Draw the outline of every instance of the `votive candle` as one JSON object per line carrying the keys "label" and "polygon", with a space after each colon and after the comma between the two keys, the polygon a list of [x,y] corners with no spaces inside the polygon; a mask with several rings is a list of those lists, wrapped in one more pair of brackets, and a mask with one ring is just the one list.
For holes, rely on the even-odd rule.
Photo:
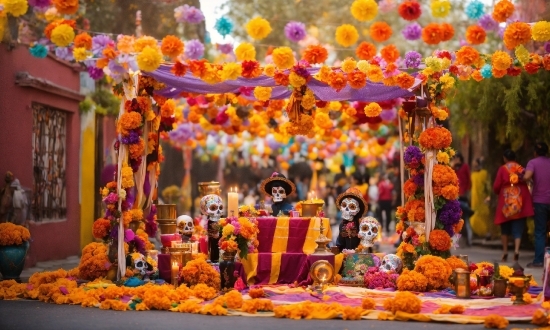
{"label": "votive candle", "polygon": [[238,195],[237,188],[231,188],[230,192],[228,194],[228,211],[227,215],[228,217],[233,216],[239,217],[238,208]]}
{"label": "votive candle", "polygon": [[178,286],[179,278],[179,266],[177,262],[173,262],[172,265],[171,272],[172,286],[173,284],[175,288],[176,287]]}

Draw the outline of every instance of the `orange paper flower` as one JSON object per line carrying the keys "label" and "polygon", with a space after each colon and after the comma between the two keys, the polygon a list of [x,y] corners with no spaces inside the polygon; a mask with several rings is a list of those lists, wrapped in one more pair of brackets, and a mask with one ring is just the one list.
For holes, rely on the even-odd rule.
{"label": "orange paper flower", "polygon": [[359,45],[356,49],[356,54],[359,59],[364,60],[370,60],[376,55],[377,51],[377,49],[375,45],[371,43],[363,41]]}
{"label": "orange paper flower", "polygon": [[347,82],[347,80],[345,76],[342,72],[337,72],[333,71],[329,76],[329,80],[328,82],[329,86],[338,92],[346,86]]}
{"label": "orange paper flower", "polygon": [[88,33],[85,32],[78,34],[74,39],[73,43],[75,48],[76,48],[82,47],[89,51],[92,47],[92,39],[91,37]]}
{"label": "orange paper flower", "polygon": [[472,25],[467,28],[466,35],[466,41],[472,45],[476,45],[484,43],[486,38],[486,33],[484,29],[478,25]]}
{"label": "orange paper flower", "polygon": [[454,27],[451,24],[447,23],[443,23],[439,25],[441,33],[441,40],[442,42],[451,40],[453,37],[455,33]]}
{"label": "orange paper flower", "polygon": [[369,31],[370,37],[374,40],[378,42],[382,42],[388,40],[391,36],[393,32],[392,28],[385,22],[381,21],[382,22],[376,22],[371,25]]}
{"label": "orange paper flower", "polygon": [[439,24],[433,23],[431,23],[427,25],[422,29],[422,38],[424,42],[430,45],[434,45],[439,44],[442,40],[442,32]]}
{"label": "orange paper flower", "polygon": [[319,45],[311,45],[306,48],[306,49],[303,54],[302,58],[311,64],[321,64],[323,63],[327,60],[328,56],[328,52],[323,46]]}
{"label": "orange paper flower", "polygon": [[525,44],[531,40],[531,29],[529,24],[522,22],[514,22],[507,26],[504,32],[503,38],[505,46],[510,50],[514,49],[518,46]]}
{"label": "orange paper flower", "polygon": [[184,76],[187,71],[187,66],[184,64],[178,61],[173,65],[171,71],[175,76],[180,77]]}
{"label": "orange paper flower", "polygon": [[434,128],[429,128],[422,132],[419,137],[418,140],[421,146],[426,149],[444,149],[450,146],[452,141],[452,136],[449,130],[443,127],[432,127]]}
{"label": "orange paper flower", "polygon": [[184,50],[184,43],[177,37],[173,35],[168,35],[162,39],[161,46],[161,50],[162,54],[171,58],[174,58],[181,54]]}
{"label": "orange paper flower", "polygon": [[501,0],[495,4],[492,15],[493,19],[500,23],[506,22],[507,19],[511,17],[514,12],[515,8],[513,4],[508,0]]}
{"label": "orange paper flower", "polygon": [[390,45],[383,47],[380,52],[382,57],[386,62],[391,63],[395,62],[399,57],[400,56],[399,51],[395,45],[391,44]]}
{"label": "orange paper flower", "polygon": [[430,247],[435,250],[438,251],[448,251],[451,247],[451,239],[448,233],[444,230],[435,229],[430,232],[429,241]]}
{"label": "orange paper flower", "polygon": [[360,71],[356,70],[347,75],[348,84],[349,84],[351,88],[358,89],[363,88],[366,84],[366,74]]}
{"label": "orange paper flower", "polygon": [[396,76],[396,81],[398,86],[403,89],[407,89],[411,88],[414,84],[415,82],[415,78],[408,74],[404,72],[403,72]]}

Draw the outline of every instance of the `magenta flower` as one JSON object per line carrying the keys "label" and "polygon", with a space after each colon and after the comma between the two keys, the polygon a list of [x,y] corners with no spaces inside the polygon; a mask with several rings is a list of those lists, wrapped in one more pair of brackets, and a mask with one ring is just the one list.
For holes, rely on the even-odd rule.
{"label": "magenta flower", "polygon": [[205,19],[204,15],[200,10],[193,6],[191,6],[187,5],[180,6],[174,9],[174,17],[178,23],[183,23],[188,22],[186,23],[196,24],[201,23]]}
{"label": "magenta flower", "polygon": [[479,19],[478,23],[484,30],[488,32],[492,31],[494,32],[498,31],[499,24],[492,18],[491,14],[485,14]]}
{"label": "magenta flower", "polygon": [[184,53],[187,58],[197,60],[203,57],[205,49],[203,44],[198,40],[196,39],[191,39],[193,40],[189,40],[185,45],[185,48]]}
{"label": "magenta flower", "polygon": [[413,40],[417,40],[421,37],[422,31],[422,27],[417,23],[415,22],[408,25],[402,30],[402,34],[404,38],[411,41]]}
{"label": "magenta flower", "polygon": [[302,40],[306,37],[307,32],[306,34],[305,24],[304,24],[300,22],[293,21],[289,21],[291,22],[287,23],[284,29],[285,35],[290,41],[294,42],[298,42]]}
{"label": "magenta flower", "polygon": [[51,4],[51,0],[29,0],[28,3],[30,6],[35,7],[42,8],[46,8],[50,6]]}

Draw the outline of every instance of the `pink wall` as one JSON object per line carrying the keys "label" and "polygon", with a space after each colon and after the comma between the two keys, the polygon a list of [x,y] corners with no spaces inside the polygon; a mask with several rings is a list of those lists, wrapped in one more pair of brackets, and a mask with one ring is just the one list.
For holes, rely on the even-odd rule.
{"label": "pink wall", "polygon": [[66,189],[67,221],[31,224],[30,231],[33,239],[27,260],[27,266],[31,266],[40,261],[65,258],[72,255],[80,254],[79,242],[80,238],[79,170],[80,128],[80,118],[77,100],[29,87],[20,87],[15,84],[16,72],[24,71],[35,77],[45,79],[78,92],[80,87],[79,73],[67,64],[59,62],[49,57],[42,59],[32,57],[26,46],[19,46],[8,52],[6,45],[0,43],[0,104],[0,169],[1,185],[6,171],[12,171],[24,187],[33,188],[32,130],[33,120],[31,105],[33,101],[67,111],[66,160]]}

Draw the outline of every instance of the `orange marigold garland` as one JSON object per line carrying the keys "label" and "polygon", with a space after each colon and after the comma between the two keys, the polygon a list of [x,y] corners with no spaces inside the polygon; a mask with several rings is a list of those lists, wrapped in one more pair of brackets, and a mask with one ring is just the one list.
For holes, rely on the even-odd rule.
{"label": "orange marigold garland", "polygon": [[111,221],[107,219],[103,218],[99,218],[94,222],[93,227],[93,234],[94,238],[99,239],[104,239],[109,235],[111,227]]}
{"label": "orange marigold garland", "polygon": [[363,88],[366,84],[366,74],[360,71],[356,70],[347,75],[348,84],[353,88],[355,89],[359,89]]}
{"label": "orange marigold garland", "polygon": [[459,269],[459,268],[462,269],[466,270],[468,269],[468,265],[462,260],[455,256],[452,256],[444,260],[448,263],[452,270]]}
{"label": "orange marigold garland", "polygon": [[452,270],[448,263],[441,257],[428,255],[425,255],[420,258],[416,262],[414,270],[423,274],[427,278],[428,282],[427,290],[437,290],[442,289],[447,287],[449,278],[452,272]]}
{"label": "orange marigold garland", "polygon": [[400,311],[415,314],[420,313],[422,305],[421,300],[414,294],[410,292],[406,291],[401,291],[396,293],[394,298],[389,298],[384,301],[384,309],[390,311],[394,314]]}
{"label": "orange marigold garland", "polygon": [[449,130],[443,127],[432,127],[434,128],[429,128],[422,132],[419,137],[418,140],[421,146],[426,149],[437,149],[435,150],[444,149],[450,147],[452,140],[452,136]]}
{"label": "orange marigold garland", "polygon": [[396,283],[398,291],[409,291],[422,292],[426,291],[427,286],[428,282],[427,278],[422,274],[414,270],[404,269],[402,273],[398,278]]}
{"label": "orange marigold garland", "polygon": [[445,230],[435,229],[430,232],[429,239],[429,244],[431,249],[436,251],[443,252],[448,251],[451,247],[451,239],[449,235]]}
{"label": "orange marigold garland", "polygon": [[345,73],[339,72],[334,71],[330,73],[328,82],[329,86],[338,92],[346,86],[347,82],[346,76],[343,74]]}
{"label": "orange marigold garland", "polygon": [[328,56],[328,51],[323,46],[317,45],[311,45],[306,48],[306,49],[303,54],[303,55],[302,59],[306,60],[308,63],[313,64],[321,64],[325,62],[327,60]]}
{"label": "orange marigold garland", "polygon": [[374,40],[374,41],[381,42],[385,41],[389,39],[393,33],[392,29],[387,23],[382,21],[383,22],[376,22],[372,24],[369,30],[370,37]]}

